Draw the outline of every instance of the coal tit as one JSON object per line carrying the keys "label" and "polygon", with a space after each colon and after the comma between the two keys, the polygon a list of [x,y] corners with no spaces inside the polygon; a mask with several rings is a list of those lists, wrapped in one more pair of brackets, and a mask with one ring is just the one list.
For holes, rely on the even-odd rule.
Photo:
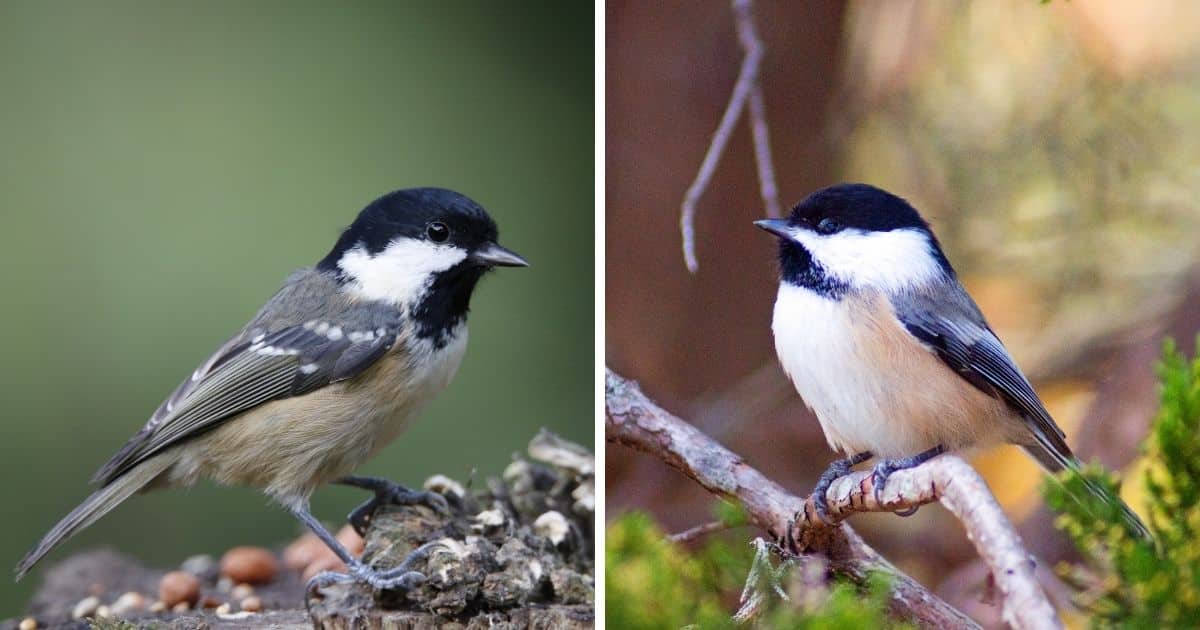
{"label": "coal tit", "polygon": [[349,476],[354,469],[394,439],[429,400],[447,386],[461,363],[467,342],[466,322],[471,294],[485,272],[497,266],[527,266],[524,258],[497,244],[497,226],[480,205],[460,194],[435,187],[394,191],[368,204],[317,265],[293,273],[255,317],[180,384],[143,427],[93,478],[99,488],[49,531],[16,567],[18,579],[59,543],[97,520],[135,493],[163,487],[188,486],[202,478],[259,488],[292,513],[326,543],[349,568],[349,575],[323,574],[313,579],[320,583],[354,578],[380,588],[410,588],[424,578],[408,568],[422,553],[415,553],[395,569],[380,572],[357,561],[309,512],[309,497],[318,486],[332,482],[368,488],[377,494],[351,516],[360,530],[379,501],[419,501],[443,508],[441,496],[411,491],[379,479]]}

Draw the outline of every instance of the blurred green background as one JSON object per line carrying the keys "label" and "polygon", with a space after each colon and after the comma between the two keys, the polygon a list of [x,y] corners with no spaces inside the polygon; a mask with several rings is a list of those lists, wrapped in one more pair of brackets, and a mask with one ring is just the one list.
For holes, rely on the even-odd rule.
{"label": "blurred green background", "polygon": [[[494,476],[542,425],[590,446],[593,433],[593,6],[551,3],[522,11],[503,3],[68,3],[6,2],[0,5],[0,264],[4,280],[0,382],[1,565],[12,566],[42,533],[88,493],[87,478],[141,425],[165,395],[272,294],[290,271],[320,259],[361,207],[380,194],[402,187],[437,185],[462,191],[486,206],[501,227],[501,242],[533,261],[528,270],[504,270],[487,277],[474,297],[470,349],[457,379],[406,434],[361,471],[417,485],[430,474]],[[280,545],[300,530],[291,517],[252,490],[204,486],[136,497],[53,554],[48,565],[81,548],[105,544],[165,567],[197,552],[219,553],[232,544]],[[327,522],[338,521],[366,495],[349,489],[327,489],[314,496],[314,511]],[[18,586],[0,575],[0,618],[17,615],[41,578],[37,571]]]}

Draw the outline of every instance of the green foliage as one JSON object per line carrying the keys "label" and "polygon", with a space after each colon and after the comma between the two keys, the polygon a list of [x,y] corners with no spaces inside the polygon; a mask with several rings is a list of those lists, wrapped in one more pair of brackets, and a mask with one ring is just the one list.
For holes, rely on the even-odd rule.
{"label": "green foliage", "polygon": [[[606,549],[606,621],[611,628],[652,629],[693,627],[703,629],[736,627],[733,616],[757,555],[742,545],[733,546],[721,537],[713,537],[695,551],[669,541],[649,516],[636,512],[623,515],[608,527]],[[750,589],[766,594],[756,618],[762,627],[830,630],[899,627],[886,618],[885,607],[889,591],[887,577],[873,575],[865,589],[837,581],[827,586],[825,572],[821,567],[818,586],[798,589],[797,570],[783,570],[768,563],[756,570]],[[741,523],[745,520],[739,509],[723,504],[715,509],[723,522]],[[784,601],[776,594],[787,591],[791,601]]]}
{"label": "green foliage", "polygon": [[1189,361],[1168,341],[1158,372],[1161,383],[1161,407],[1145,447],[1148,469],[1143,480],[1149,497],[1150,525],[1156,539],[1155,544],[1132,537],[1121,524],[1120,510],[1085,491],[1085,478],[1115,493],[1118,486],[1113,475],[1093,465],[1078,473],[1068,472],[1060,475],[1061,485],[1047,484],[1045,491],[1048,503],[1059,515],[1058,523],[1091,562],[1091,568],[1066,566],[1060,569],[1064,577],[1082,589],[1078,602],[1092,614],[1095,627],[1194,627],[1200,616],[1200,545],[1194,544],[1200,528],[1200,358]]}
{"label": "green foliage", "polygon": [[715,518],[730,528],[743,526],[748,524],[749,520],[747,515],[740,504],[724,500],[720,500],[715,505],[713,510]]}

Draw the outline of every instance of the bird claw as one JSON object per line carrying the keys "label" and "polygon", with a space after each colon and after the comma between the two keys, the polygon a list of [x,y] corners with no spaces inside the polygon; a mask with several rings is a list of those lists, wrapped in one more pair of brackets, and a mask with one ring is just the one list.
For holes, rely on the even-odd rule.
{"label": "bird claw", "polygon": [[[891,474],[897,471],[915,467],[945,452],[945,447],[939,445],[913,456],[896,459],[885,459],[878,461],[872,470],[873,480],[873,495],[875,502],[881,506],[884,506],[883,491]],[[903,510],[898,510],[893,513],[903,517],[911,516],[917,512],[920,506],[914,506]]]}
{"label": "bird claw", "polygon": [[822,477],[815,488],[811,496],[814,507],[814,510],[821,520],[828,523],[831,520],[828,508],[828,499],[827,492],[833,481],[836,477],[827,481]]}
{"label": "bird claw", "polygon": [[412,568],[414,564],[428,558],[433,549],[441,545],[437,541],[425,544],[413,551],[398,565],[389,569],[379,570],[357,561],[349,565],[346,573],[327,571],[322,572],[310,579],[306,586],[306,592],[313,594],[335,584],[341,584],[354,582],[367,585],[378,591],[387,590],[409,591],[424,584],[427,579],[423,573]]}
{"label": "bird claw", "polygon": [[815,512],[826,523],[831,522],[831,517],[828,508],[828,490],[837,479],[850,473],[853,467],[871,457],[871,452],[862,452],[849,457],[833,461],[820,476],[811,496]]}
{"label": "bird claw", "polygon": [[872,468],[873,488],[873,495],[874,501],[880,505],[883,505],[883,498],[882,494],[888,479],[892,473],[897,469],[894,464],[894,460],[881,460]]}
{"label": "bird claw", "polygon": [[306,592],[312,595],[336,584],[358,583],[367,585],[376,590],[398,590],[407,591],[418,587],[426,581],[426,576],[418,571],[405,571],[397,575],[392,575],[390,571],[386,572],[379,572],[365,565],[358,564],[349,568],[347,573],[340,573],[332,571],[324,571],[311,578],[306,585]]}
{"label": "bird claw", "polygon": [[365,565],[360,564],[350,569],[353,579],[359,582],[367,584],[376,590],[398,590],[407,591],[420,586],[426,581],[426,576],[419,571],[409,570],[394,571],[396,570],[378,571]]}
{"label": "bird claw", "polygon": [[386,480],[367,478],[348,478],[341,483],[375,491],[375,495],[353,510],[348,516],[348,521],[360,536],[365,536],[374,513],[380,505],[424,505],[442,515],[450,515],[450,506],[446,499],[438,493],[426,490],[414,490]]}

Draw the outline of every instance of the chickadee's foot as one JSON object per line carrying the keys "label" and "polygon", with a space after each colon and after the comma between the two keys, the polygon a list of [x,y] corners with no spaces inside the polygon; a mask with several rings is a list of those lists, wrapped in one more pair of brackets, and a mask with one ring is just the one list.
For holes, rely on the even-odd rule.
{"label": "chickadee's foot", "polygon": [[814,509],[823,521],[830,522],[827,501],[827,492],[835,480],[849,473],[853,467],[872,457],[872,452],[866,451],[844,458],[833,461],[820,476],[812,494]]}
{"label": "chickadee's foot", "polygon": [[450,510],[446,499],[437,493],[424,490],[414,490],[381,478],[349,476],[337,480],[335,483],[357,487],[373,491],[375,496],[354,509],[348,516],[348,520],[359,535],[364,536],[376,509],[381,505],[425,505],[442,514],[448,514]]}
{"label": "chickadee's foot", "polygon": [[[903,458],[880,460],[873,468],[872,473],[874,478],[873,487],[874,500],[878,503],[883,504],[882,492],[891,474],[897,471],[915,467],[945,452],[944,446],[939,445],[915,455]],[[907,517],[916,513],[919,506],[896,512],[897,515]]]}

